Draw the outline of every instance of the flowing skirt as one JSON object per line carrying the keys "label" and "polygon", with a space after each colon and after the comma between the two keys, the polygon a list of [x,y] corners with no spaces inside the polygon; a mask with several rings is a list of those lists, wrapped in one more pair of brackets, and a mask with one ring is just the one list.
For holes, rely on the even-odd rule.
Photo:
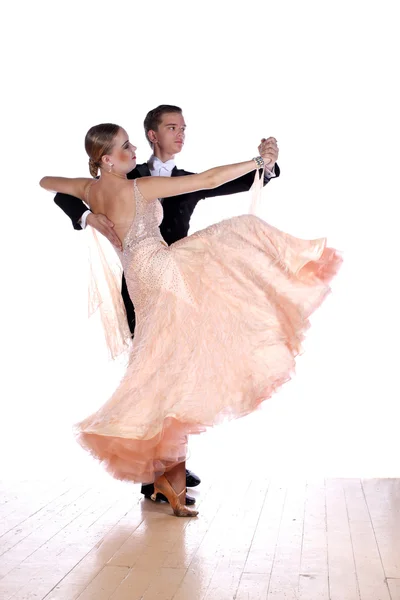
{"label": "flowing skirt", "polygon": [[105,405],[77,426],[78,442],[98,458],[115,478],[139,482],[149,482],[186,458],[188,435],[200,433],[224,419],[238,418],[253,411],[291,378],[311,315],[330,292],[329,282],[341,264],[341,256],[334,250],[326,247],[326,239],[301,240],[280,231],[254,216],[246,215],[221,222],[167,247],[161,244],[146,255],[146,242],[125,273],[131,295],[136,308],[137,324],[127,371],[117,390]]}

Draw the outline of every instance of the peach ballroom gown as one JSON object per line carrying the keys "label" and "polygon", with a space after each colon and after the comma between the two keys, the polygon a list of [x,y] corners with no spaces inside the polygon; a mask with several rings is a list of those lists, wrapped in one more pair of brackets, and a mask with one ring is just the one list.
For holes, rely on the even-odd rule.
{"label": "peach ballroom gown", "polygon": [[188,435],[199,433],[226,418],[237,418],[252,412],[291,377],[304,335],[309,326],[308,318],[330,292],[329,281],[339,268],[342,259],[336,250],[326,247],[326,239],[303,240],[284,233],[255,216],[245,215],[223,221],[167,246],[160,233],[163,210],[159,200],[146,202],[134,181],[136,215],[123,242],[123,251],[119,253],[129,292],[135,307],[137,323],[126,373],[112,397],[96,412],[77,425],[77,438],[80,444],[101,461],[110,474],[119,479],[137,482],[150,482],[186,457]]}

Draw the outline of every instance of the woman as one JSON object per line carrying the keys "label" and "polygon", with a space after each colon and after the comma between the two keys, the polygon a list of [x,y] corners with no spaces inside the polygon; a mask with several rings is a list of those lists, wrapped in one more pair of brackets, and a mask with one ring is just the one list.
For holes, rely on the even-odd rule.
{"label": "woman", "polygon": [[104,463],[108,471],[117,478],[140,482],[154,482],[155,492],[166,495],[176,516],[197,516],[197,512],[182,505],[180,499],[185,493],[185,460],[188,434],[198,433],[225,417],[236,418],[252,411],[290,378],[309,317],[330,291],[327,283],[342,261],[334,250],[327,248],[324,239],[310,241],[300,240],[282,232],[253,216],[236,217],[210,227],[167,247],[158,229],[162,218],[162,206],[158,199],[217,186],[264,166],[263,157],[212,169],[200,174],[176,178],[151,177],[130,181],[125,176],[136,166],[135,150],[124,129],[111,123],[91,127],[85,139],[91,175],[100,179],[44,177],[40,183],[45,189],[71,194],[87,201],[93,212],[105,214],[114,224],[124,249],[119,254],[137,317],[137,328],[126,374],[112,397],[102,408],[78,425],[78,441]]}

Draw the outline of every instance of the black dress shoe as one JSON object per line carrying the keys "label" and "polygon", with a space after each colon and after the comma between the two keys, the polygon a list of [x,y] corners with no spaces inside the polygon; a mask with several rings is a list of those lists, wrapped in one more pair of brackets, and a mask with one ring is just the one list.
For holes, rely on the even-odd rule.
{"label": "black dress shoe", "polygon": [[194,487],[198,486],[201,482],[200,478],[190,470],[186,469],[186,483],[187,487]]}
{"label": "black dress shoe", "polygon": [[[194,505],[196,501],[195,498],[190,496],[186,494],[186,504],[187,506]],[[156,499],[156,501],[163,501],[168,503],[168,499],[163,495],[164,494],[158,493]],[[146,499],[151,499],[151,495],[144,494]]]}

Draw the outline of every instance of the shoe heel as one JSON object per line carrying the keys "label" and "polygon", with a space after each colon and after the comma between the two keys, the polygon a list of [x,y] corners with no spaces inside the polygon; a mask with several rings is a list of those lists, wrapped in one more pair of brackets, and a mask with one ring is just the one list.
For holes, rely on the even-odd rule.
{"label": "shoe heel", "polygon": [[154,492],[150,497],[150,499],[154,502],[158,501],[157,500],[157,496],[159,492],[160,493],[158,489],[157,490],[155,487]]}
{"label": "shoe heel", "polygon": [[167,479],[164,475],[159,478],[157,487],[155,487],[155,496],[159,492],[166,496],[172,509],[175,516],[182,517],[194,517],[198,515],[198,511],[192,510],[181,504],[179,499],[181,495],[186,494],[186,486],[178,495],[175,491]]}

